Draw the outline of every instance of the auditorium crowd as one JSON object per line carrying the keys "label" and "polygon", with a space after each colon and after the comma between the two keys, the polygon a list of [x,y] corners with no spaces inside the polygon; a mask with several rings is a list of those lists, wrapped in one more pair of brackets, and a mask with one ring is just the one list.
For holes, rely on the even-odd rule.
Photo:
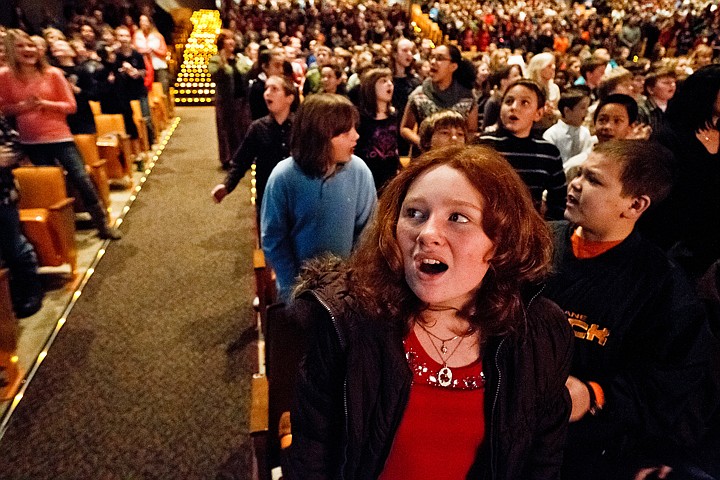
{"label": "auditorium crowd", "polygon": [[[302,374],[298,383],[303,401],[292,409],[297,430],[285,464],[288,478],[310,478],[325,467],[351,478],[399,478],[412,429],[421,424],[414,384],[428,381],[434,389],[469,391],[496,388],[500,414],[487,393],[484,424],[452,422],[449,451],[467,437],[479,445],[449,458],[466,466],[453,471],[483,472],[488,458],[498,478],[720,478],[720,357],[717,343],[720,324],[720,10],[714,2],[660,0],[568,3],[550,0],[462,1],[425,2],[420,10],[439,24],[444,40],[436,44],[424,36],[403,4],[383,2],[224,2],[216,54],[210,59],[222,180],[212,190],[212,199],[220,204],[255,164],[258,242],[277,277],[279,300],[339,321],[340,346],[322,336],[310,346],[329,349],[328,358],[308,356],[307,363],[334,387],[340,366],[375,369],[384,379],[392,361],[407,358],[414,375],[405,418],[394,402],[404,397],[399,379],[361,393],[351,373],[345,398],[346,432],[334,423],[335,393]],[[118,10],[106,19],[102,1],[95,1],[43,30],[2,28],[0,52],[0,106],[3,147],[0,158],[1,258],[11,270],[13,302],[20,318],[32,314],[42,302],[31,248],[19,230],[11,170],[24,155],[35,165],[59,162],[79,186],[86,204],[97,205],[97,195],[81,169],[69,135],[95,131],[89,101],[98,101],[104,111],[123,114],[129,135],[138,137],[129,102],[136,99],[149,119],[148,88],[159,81],[167,92],[172,80],[165,37],[155,28],[152,11]],[[416,310],[428,292],[418,293],[408,263],[399,281],[418,297],[390,299],[367,282],[382,256],[394,269],[411,230],[419,243],[470,242],[488,258],[461,251],[487,271],[476,282],[498,282],[497,292],[481,287],[477,294],[517,299],[515,337],[494,324],[485,333],[473,303],[461,328],[445,328],[441,309]],[[405,321],[401,343],[365,343],[358,334],[357,304]],[[457,192],[466,192],[470,210],[483,213],[478,238],[463,237],[462,225],[473,223],[473,215],[451,211],[452,226],[431,230],[430,210]],[[468,363],[486,365],[461,387],[444,379],[456,351]],[[350,261],[315,278],[304,263],[328,252]],[[419,271],[437,278],[463,263],[424,256]],[[481,191],[515,171],[523,199],[490,197],[516,191],[505,184]],[[418,373],[415,353],[422,350],[440,369],[437,378]],[[473,184],[472,155],[489,159],[483,168],[501,173]],[[120,239],[120,232],[108,225],[103,213],[90,211],[101,238]],[[504,334],[514,355],[491,373],[486,348],[502,359]],[[534,378],[528,371],[528,344],[542,352]],[[322,441],[327,432],[340,432],[348,453]],[[523,269],[486,260],[522,256]],[[356,339],[367,358],[355,358],[345,339]],[[347,274],[366,290],[327,279]],[[362,296],[372,291],[389,302],[378,306]],[[526,238],[528,253],[506,245]],[[526,390],[517,384],[525,374],[534,381]],[[427,178],[446,188],[432,194]],[[518,215],[528,220],[515,230],[510,226]],[[565,375],[554,394],[553,373]],[[42,86],[31,96],[27,86],[32,80]],[[383,350],[406,348],[397,358]],[[502,367],[513,372],[502,386]],[[506,229],[516,237],[492,236]],[[424,392],[423,402],[442,394]],[[492,248],[478,239],[488,233]],[[487,213],[490,204],[505,216]],[[560,315],[562,328],[549,328]],[[337,360],[348,347],[348,362]],[[386,244],[397,239],[398,253]],[[436,418],[430,427],[445,428]]]}

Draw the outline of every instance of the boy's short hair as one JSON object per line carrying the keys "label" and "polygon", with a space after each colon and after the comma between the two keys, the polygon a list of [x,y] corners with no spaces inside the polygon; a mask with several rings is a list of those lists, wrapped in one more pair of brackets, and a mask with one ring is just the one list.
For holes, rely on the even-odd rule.
{"label": "boy's short hair", "polygon": [[444,127],[449,127],[462,128],[467,138],[467,123],[465,117],[458,112],[451,110],[442,110],[431,115],[424,119],[419,126],[418,133],[420,137],[420,145],[423,152],[430,150],[432,137],[437,130]]}
{"label": "boy's short hair", "polygon": [[662,67],[651,72],[645,77],[644,84],[644,91],[645,95],[649,95],[648,89],[656,86],[658,80],[664,78],[668,78],[677,79],[677,75],[675,72],[675,70],[669,67]]}
{"label": "boy's short hair", "polygon": [[546,102],[546,96],[545,91],[542,86],[535,81],[530,79],[525,78],[521,78],[508,85],[501,99],[504,101],[505,97],[511,89],[517,86],[522,86],[534,92],[536,96],[538,105],[537,106],[538,109],[544,107]]}
{"label": "boy's short hair", "polygon": [[580,68],[580,73],[583,78],[587,78],[587,74],[593,71],[597,68],[601,66],[606,67],[608,63],[605,59],[601,59],[593,57],[590,57],[582,62]]}
{"label": "boy's short hair", "polygon": [[602,77],[598,87],[598,97],[602,99],[612,94],[613,91],[620,85],[626,82],[632,82],[633,78],[633,74],[628,70],[622,67],[617,67]]}
{"label": "boy's short hair", "polygon": [[593,122],[597,122],[598,116],[603,107],[609,104],[618,104],[624,106],[627,111],[629,119],[629,123],[632,124],[636,122],[638,117],[638,106],[636,101],[630,96],[623,94],[611,94],[600,101],[594,113]]}
{"label": "boy's short hair", "polygon": [[672,153],[665,147],[655,141],[637,140],[610,140],[610,141],[597,144],[592,152],[622,164],[622,171],[620,177],[622,185],[622,194],[634,197],[646,195],[651,199],[651,205],[655,205],[667,197],[672,187]]}
{"label": "boy's short hair", "polygon": [[341,67],[336,63],[332,62],[323,66],[322,66],[321,70],[327,68],[331,69],[335,75],[336,79],[341,79],[342,77],[343,71]]}
{"label": "boy's short hair", "polygon": [[298,90],[291,78],[287,76],[283,75],[272,75],[265,81],[267,86],[267,80],[274,79],[280,82],[281,87],[286,97],[292,95],[294,98],[290,108],[292,112],[296,111],[300,104],[300,100]]}
{"label": "boy's short hair", "polygon": [[591,94],[590,89],[586,86],[582,85],[578,85],[572,87],[561,93],[560,99],[558,103],[558,108],[563,117],[565,116],[564,109],[566,108],[573,109],[585,98],[590,98]]}
{"label": "boy's short hair", "polygon": [[316,48],[315,53],[316,56],[321,51],[326,53],[331,56],[333,55],[333,53],[332,49],[324,45],[320,45]]}

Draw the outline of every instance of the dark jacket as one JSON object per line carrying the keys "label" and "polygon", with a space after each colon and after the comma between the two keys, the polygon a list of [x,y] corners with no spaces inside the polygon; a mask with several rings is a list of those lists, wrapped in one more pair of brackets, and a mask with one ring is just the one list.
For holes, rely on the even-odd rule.
{"label": "dark jacket", "polygon": [[[283,471],[289,479],[375,479],[381,473],[408,400],[412,379],[403,348],[404,327],[400,322],[381,321],[364,314],[349,290],[344,273],[334,272],[319,272],[293,304],[294,314],[309,326],[306,354],[300,366],[297,388],[291,414],[293,444],[287,451]],[[545,479],[558,478],[570,409],[570,400],[564,385],[571,360],[572,336],[565,317],[556,305],[537,295],[528,302],[523,331],[511,336],[487,338],[483,352],[486,380],[485,405],[478,405],[478,414],[485,414],[486,436],[467,479]]]}
{"label": "dark jacket", "polygon": [[15,185],[12,169],[16,167],[22,156],[18,147],[19,143],[19,134],[10,124],[5,118],[0,115],[0,146],[10,149],[15,154],[5,159],[5,163],[0,163],[0,205],[7,205],[14,204],[18,197],[17,191]]}
{"label": "dark jacket", "polygon": [[593,258],[579,259],[574,256],[570,238],[575,227],[565,222],[552,222],[555,239],[555,275],[549,281],[545,293],[564,310],[575,333],[575,345],[571,374],[583,381],[595,381],[604,389],[605,407],[596,415],[587,415],[570,426],[565,460],[568,478],[622,478],[618,473],[619,465],[631,465],[641,456],[636,449],[649,450],[660,438],[664,444],[687,444],[693,442],[691,432],[681,431],[679,426],[685,417],[694,413],[686,410],[691,394],[702,382],[708,367],[709,332],[705,314],[689,283],[680,270],[656,247],[646,240],[635,230],[617,246]]}

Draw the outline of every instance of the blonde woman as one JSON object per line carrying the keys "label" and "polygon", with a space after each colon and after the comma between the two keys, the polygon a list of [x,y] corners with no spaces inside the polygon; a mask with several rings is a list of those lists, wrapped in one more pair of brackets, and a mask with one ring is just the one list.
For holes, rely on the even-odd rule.
{"label": "blonde woman", "polygon": [[544,131],[555,123],[560,117],[560,113],[558,110],[558,103],[560,99],[560,90],[558,86],[554,81],[556,69],[556,59],[553,53],[548,52],[544,52],[533,56],[528,64],[527,71],[527,77],[541,85],[545,91],[546,97],[545,111],[543,117],[538,123],[538,128]]}
{"label": "blonde woman", "polygon": [[169,84],[169,80],[168,65],[166,59],[167,51],[167,46],[163,37],[153,24],[150,18],[146,15],[141,15],[139,19],[139,28],[135,33],[133,37],[133,43],[136,50],[140,53],[150,58],[154,72],[154,80],[161,83],[165,94],[168,94]]}
{"label": "blonde woman", "polygon": [[539,83],[545,90],[547,98],[547,102],[556,108],[560,98],[560,90],[558,86],[554,81],[556,69],[556,59],[553,53],[544,52],[533,56],[528,64],[527,71],[527,77]]}
{"label": "blonde woman", "polygon": [[66,117],[76,111],[76,101],[70,86],[60,69],[49,66],[30,36],[22,30],[10,29],[5,38],[8,66],[0,68],[0,81],[3,91],[0,101],[0,114],[15,117],[22,147],[32,162],[37,165],[54,165],[57,160],[67,172],[67,178],[76,188],[90,214],[99,236],[104,239],[120,239],[121,233],[107,224],[106,212],[101,205],[96,191],[85,170],[84,163],[75,145]]}

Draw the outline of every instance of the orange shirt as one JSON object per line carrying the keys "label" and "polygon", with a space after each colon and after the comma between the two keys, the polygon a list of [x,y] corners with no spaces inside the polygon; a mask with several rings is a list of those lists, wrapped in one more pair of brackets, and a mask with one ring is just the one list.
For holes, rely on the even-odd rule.
{"label": "orange shirt", "polygon": [[574,256],[579,259],[593,258],[607,251],[621,243],[623,240],[605,242],[589,241],[579,236],[576,228],[571,237],[571,243]]}
{"label": "orange shirt", "polygon": [[554,50],[560,53],[565,53],[569,47],[569,38],[565,36],[555,36],[554,41]]}

